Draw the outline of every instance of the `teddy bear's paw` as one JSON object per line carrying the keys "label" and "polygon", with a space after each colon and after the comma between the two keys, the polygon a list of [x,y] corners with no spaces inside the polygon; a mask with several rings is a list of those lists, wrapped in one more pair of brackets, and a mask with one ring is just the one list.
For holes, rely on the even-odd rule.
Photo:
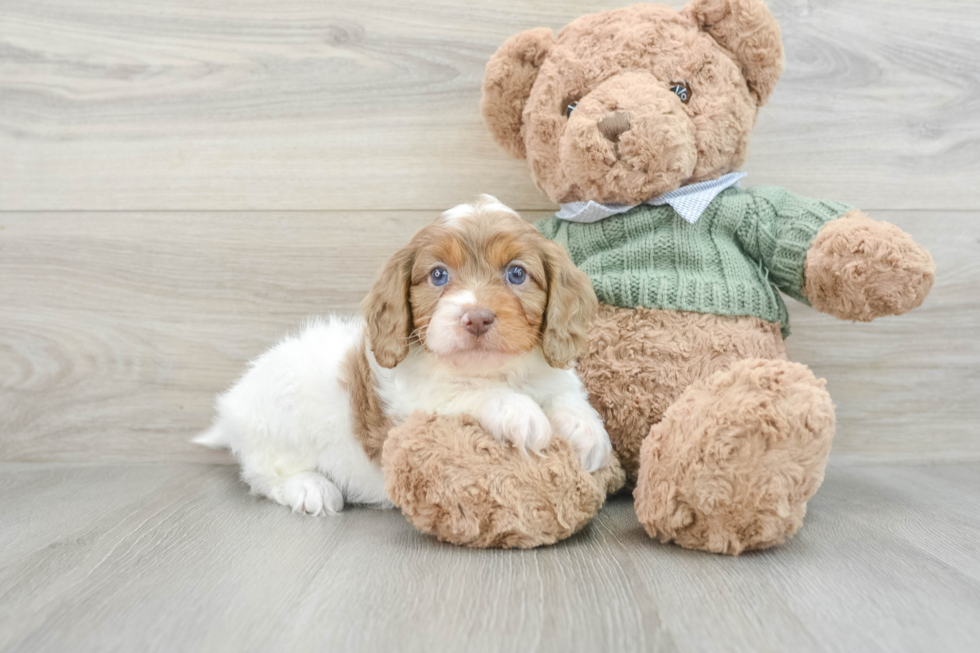
{"label": "teddy bear's paw", "polygon": [[568,407],[552,411],[550,417],[552,430],[554,434],[567,440],[572,446],[586,470],[591,473],[600,469],[608,464],[612,450],[611,442],[599,414],[590,406],[586,405],[581,407]]}
{"label": "teddy bear's paw", "polygon": [[816,236],[806,257],[804,293],[814,307],[841,319],[868,321],[882,316],[903,314],[919,306],[930,290],[934,279],[935,265],[928,251],[916,242],[905,232],[891,224],[872,220],[859,211],[852,211],[841,218],[827,223]]}
{"label": "teddy bear's paw", "polygon": [[821,485],[833,438],[835,419],[832,401],[824,386],[804,365],[783,360],[746,359],[691,385],[666,412],[664,418],[652,428],[640,451],[641,466],[634,494],[637,515],[650,535],[664,542],[674,542],[684,547],[734,555],[779,544],[801,528],[807,503]]}
{"label": "teddy bear's paw", "polygon": [[495,397],[486,402],[482,408],[480,420],[483,426],[499,441],[509,443],[516,447],[524,448],[538,454],[550,444],[552,432],[551,424],[539,405],[528,396],[515,393],[510,393]]}

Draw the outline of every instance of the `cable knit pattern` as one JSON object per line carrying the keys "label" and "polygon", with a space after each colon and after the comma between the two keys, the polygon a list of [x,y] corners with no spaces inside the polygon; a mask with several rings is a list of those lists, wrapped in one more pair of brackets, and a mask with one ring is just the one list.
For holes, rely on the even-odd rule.
{"label": "cable knit pattern", "polygon": [[626,308],[643,307],[735,316],[746,315],[780,324],[784,338],[789,334],[788,313],[778,290],[804,303],[809,303],[802,292],[804,263],[810,243],[824,224],[845,214],[852,208],[841,203],[808,199],[775,187],[759,187],[746,190],[731,188],[718,195],[693,226],[680,218],[671,207],[642,205],[626,213],[591,224],[566,222],[550,216],[535,223],[539,231],[567,249],[576,265],[589,275],[600,302]]}

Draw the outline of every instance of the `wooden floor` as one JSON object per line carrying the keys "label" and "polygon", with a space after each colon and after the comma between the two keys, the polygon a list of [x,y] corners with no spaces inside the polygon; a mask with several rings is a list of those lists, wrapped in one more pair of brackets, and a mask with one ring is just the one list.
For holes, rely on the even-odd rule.
{"label": "wooden floor", "polygon": [[416,532],[397,512],[350,507],[340,517],[307,517],[247,494],[231,467],[187,464],[81,465],[53,464],[0,464],[0,650],[33,653],[128,651],[602,651],[851,651],[976,653],[980,632],[980,466],[832,466],[801,533],[783,547],[734,559],[691,552],[650,541],[637,523],[629,497],[615,498],[586,530],[558,546],[532,551],[474,551],[441,544]]}
{"label": "wooden floor", "polygon": [[484,64],[503,39],[535,25],[559,29],[577,15],[628,4],[628,0],[167,0],[0,0],[0,651],[278,651],[419,650],[516,651],[979,651],[980,635],[980,32],[980,3],[957,0],[769,0],[787,46],[787,71],[754,130],[745,185],[777,184],[804,195],[845,201],[912,233],[937,260],[937,283],[923,307],[906,316],[864,324],[844,324],[791,301],[790,355],[826,378],[839,415],[831,469],[800,536],[781,548],[733,560],[658,545],[641,534],[627,497],[614,500],[584,533],[557,547],[532,552],[475,552],[439,545],[419,535],[396,513],[354,510],[337,519],[306,519],[246,495],[225,455],[192,447],[188,439],[210,422],[214,394],[230,386],[248,360],[314,313],[355,310],[381,263],[419,226],[454,204],[488,191],[532,219],[555,209],[531,183],[525,165],[500,153],[482,124],[478,106]]}

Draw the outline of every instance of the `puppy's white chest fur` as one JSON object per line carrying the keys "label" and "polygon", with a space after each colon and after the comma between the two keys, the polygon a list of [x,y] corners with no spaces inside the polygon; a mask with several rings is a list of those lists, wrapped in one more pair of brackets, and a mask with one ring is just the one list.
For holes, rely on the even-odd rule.
{"label": "puppy's white chest fur", "polygon": [[[508,363],[505,367],[486,374],[478,374],[448,367],[420,349],[414,348],[408,358],[393,369],[384,369],[371,360],[372,372],[376,379],[379,397],[386,408],[386,414],[398,423],[417,410],[449,415],[467,413],[469,408],[475,408],[474,399],[508,391],[533,396],[542,394],[535,391],[536,383],[550,376],[559,377],[574,373],[552,369],[547,364],[538,348]],[[479,418],[478,410],[472,416]],[[578,379],[571,379],[576,385]]]}
{"label": "puppy's white chest fur", "polygon": [[[599,417],[591,407],[580,381],[572,370],[561,370],[549,366],[539,347],[490,372],[477,372],[448,366],[418,347],[398,367],[388,370],[371,361],[372,374],[377,381],[376,389],[387,416],[395,423],[402,422],[416,410],[446,415],[467,414],[479,420],[498,440],[539,452],[549,445],[553,432],[569,440],[579,453],[586,467],[591,471],[606,463],[610,450],[609,442]],[[477,366],[472,370],[487,370],[486,366]]]}

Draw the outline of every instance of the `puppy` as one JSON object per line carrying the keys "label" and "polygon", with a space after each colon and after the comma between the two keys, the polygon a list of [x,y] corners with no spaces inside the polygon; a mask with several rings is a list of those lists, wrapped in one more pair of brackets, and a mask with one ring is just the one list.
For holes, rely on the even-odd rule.
{"label": "puppy", "polygon": [[421,230],[389,260],[362,306],[364,319],[334,317],[310,323],[300,335],[287,339],[251,363],[236,385],[217,399],[217,420],[194,442],[211,447],[230,447],[241,464],[243,478],[253,491],[300,512],[336,514],[346,502],[388,506],[379,459],[388,431],[417,410],[447,415],[468,413],[499,441],[537,453],[547,446],[553,434],[568,439],[589,471],[605,466],[612,450],[608,436],[571,365],[586,344],[587,330],[598,305],[588,277],[574,266],[566,253],[492,196],[483,195],[476,202],[455,207]]}

